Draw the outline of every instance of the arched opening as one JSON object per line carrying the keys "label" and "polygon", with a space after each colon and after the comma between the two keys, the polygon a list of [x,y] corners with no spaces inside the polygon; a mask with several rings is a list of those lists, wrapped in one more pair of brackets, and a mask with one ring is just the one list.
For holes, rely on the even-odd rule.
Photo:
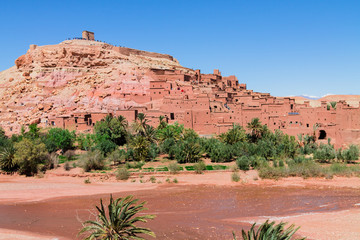
{"label": "arched opening", "polygon": [[320,130],[319,133],[319,139],[318,137],[319,140],[327,138],[326,137],[326,131],[324,130]]}

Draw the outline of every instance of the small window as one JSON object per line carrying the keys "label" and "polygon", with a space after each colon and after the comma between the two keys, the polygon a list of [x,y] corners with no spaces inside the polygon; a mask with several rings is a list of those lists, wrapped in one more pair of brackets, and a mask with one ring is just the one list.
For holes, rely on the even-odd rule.
{"label": "small window", "polygon": [[175,116],[174,118],[174,113],[170,113],[170,119],[173,120],[174,120]]}
{"label": "small window", "polygon": [[54,126],[55,126],[55,122],[53,121],[51,121],[51,125]]}
{"label": "small window", "polygon": [[306,125],[309,129],[309,124],[307,124]]}

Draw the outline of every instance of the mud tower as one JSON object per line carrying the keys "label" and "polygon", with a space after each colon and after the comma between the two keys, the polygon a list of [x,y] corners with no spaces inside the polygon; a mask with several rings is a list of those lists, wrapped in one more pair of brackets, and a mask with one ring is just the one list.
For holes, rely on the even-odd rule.
{"label": "mud tower", "polygon": [[94,33],[89,31],[83,31],[82,34],[82,38],[86,40],[89,40],[94,41],[95,39],[94,37]]}

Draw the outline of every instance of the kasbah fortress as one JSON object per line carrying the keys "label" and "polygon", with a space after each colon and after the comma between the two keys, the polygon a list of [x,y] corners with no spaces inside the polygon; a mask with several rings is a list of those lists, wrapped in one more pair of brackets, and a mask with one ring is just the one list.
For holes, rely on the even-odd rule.
{"label": "kasbah fortress", "polygon": [[8,135],[19,133],[22,126],[37,122],[42,128],[58,127],[81,132],[91,132],[94,125],[108,114],[115,116],[122,115],[130,122],[136,120],[138,113],[145,113],[151,125],[158,125],[160,116],[164,116],[167,122],[171,124],[176,122],[194,130],[203,136],[217,134],[227,131],[235,123],[245,127],[253,118],[257,118],[271,130],[278,129],[287,134],[295,136],[299,134],[313,135],[314,131],[319,142],[326,142],[329,137],[336,148],[353,143],[360,144],[360,120],[359,95],[352,102],[337,98],[336,108],[328,106],[331,99],[319,100],[316,104],[310,100],[287,97],[274,97],[267,93],[261,93],[250,90],[234,76],[222,76],[220,71],[216,70],[211,74],[203,74],[198,70],[182,67],[175,58],[169,55],[147,52],[113,45],[95,40],[94,33],[85,30],[80,38],[68,39],[57,45],[39,46],[31,45],[27,53],[16,60],[14,66],[0,73],[0,124]]}

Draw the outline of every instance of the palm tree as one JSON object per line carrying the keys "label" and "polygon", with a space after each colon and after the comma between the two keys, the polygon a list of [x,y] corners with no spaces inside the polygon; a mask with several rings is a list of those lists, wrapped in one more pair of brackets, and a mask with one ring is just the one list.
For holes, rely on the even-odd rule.
{"label": "palm tree", "polygon": [[[251,228],[247,233],[243,229],[242,232],[242,239],[245,240],[263,240],[267,239],[276,240],[290,240],[295,233],[299,228],[295,228],[294,224],[287,228],[283,227],[287,224],[282,222],[276,225],[274,221],[269,223],[269,219],[266,222],[260,225],[257,231],[255,231],[255,229],[256,223],[253,224]],[[233,231],[233,240],[237,240],[235,233]],[[300,238],[302,239],[296,239],[299,240],[305,240],[305,238]]]}
{"label": "palm tree", "polygon": [[156,142],[157,138],[157,130],[153,127],[149,125],[146,125],[145,130],[145,136],[147,140],[151,143],[152,143]]}
{"label": "palm tree", "polygon": [[100,207],[96,206],[98,212],[98,216],[96,221],[89,220],[84,222],[83,226],[78,235],[86,233],[90,234],[84,240],[127,240],[131,239],[144,240],[144,238],[137,235],[144,234],[155,237],[155,233],[149,229],[135,226],[135,223],[140,222],[147,222],[148,219],[154,219],[155,215],[134,216],[144,210],[148,210],[144,206],[146,202],[143,202],[137,205],[138,199],[133,199],[133,196],[128,196],[114,200],[111,194],[111,196],[107,214],[101,198],[100,202]]}
{"label": "palm tree", "polygon": [[138,134],[145,136],[145,131],[148,121],[146,118],[146,115],[143,113],[139,113],[137,117],[137,120],[134,122],[133,127],[134,131]]}
{"label": "palm tree", "polygon": [[330,104],[331,107],[336,110],[336,108],[337,102],[335,101],[331,101]]}
{"label": "palm tree", "polygon": [[220,135],[220,139],[224,142],[231,145],[240,141],[245,141],[246,137],[246,134],[243,128],[239,125],[234,123],[233,126],[234,127],[227,132]]}
{"label": "palm tree", "polygon": [[128,126],[128,122],[124,116],[120,115],[117,117],[117,119],[122,128],[126,129]]}
{"label": "palm tree", "polygon": [[145,161],[148,157],[150,143],[147,139],[147,138],[141,135],[137,135],[131,138],[133,139],[130,140],[130,144],[129,144],[134,153],[134,157],[136,161]]}
{"label": "palm tree", "polygon": [[166,128],[167,124],[168,123],[164,120],[165,118],[162,114],[159,118],[159,123],[158,128],[159,130],[162,129]]}
{"label": "palm tree", "polygon": [[264,130],[262,125],[259,119],[260,118],[253,118],[247,125],[247,127],[250,131],[251,136],[253,141],[256,142],[256,140],[260,138],[263,130]]}

